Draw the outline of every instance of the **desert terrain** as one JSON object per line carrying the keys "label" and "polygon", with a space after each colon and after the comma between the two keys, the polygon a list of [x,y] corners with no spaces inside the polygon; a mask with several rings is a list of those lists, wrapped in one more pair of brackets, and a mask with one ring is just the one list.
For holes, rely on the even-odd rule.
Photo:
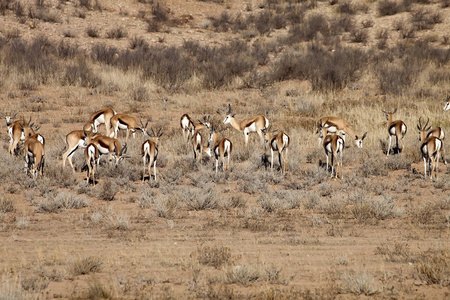
{"label": "desert terrain", "polygon": [[[424,166],[420,149],[418,122],[450,131],[450,111],[442,110],[450,93],[450,2],[446,0],[323,1],[265,0],[138,0],[123,1],[89,0],[0,0],[0,113],[34,123],[33,128],[45,138],[45,173],[34,178],[26,173],[24,142],[19,142],[17,155],[8,155],[10,139],[5,118],[0,125],[0,178],[0,299],[444,299],[450,296],[450,169],[441,159],[434,179],[424,178]],[[67,149],[65,138],[70,131],[81,130],[93,112],[108,107],[148,124],[148,129],[163,132],[158,142],[157,178],[144,178],[141,146],[149,137],[138,132],[128,140],[126,156],[116,167],[103,156],[95,174],[95,186],[86,180],[84,148],[73,155],[74,173],[68,163],[63,167],[62,155]],[[194,161],[192,141],[184,140],[179,119],[186,112],[195,122],[206,116],[233,145],[230,170],[215,172],[215,158],[204,155],[201,163]],[[282,174],[276,151],[273,171],[270,167],[270,151],[253,132],[246,148],[243,133],[223,123],[229,104],[238,121],[262,113],[270,122],[272,129],[290,136],[287,172]],[[361,149],[354,145],[353,137],[347,134],[338,178],[331,178],[323,146],[319,145],[315,122],[328,115],[345,119],[359,137],[368,132]],[[394,120],[402,120],[407,126],[403,149],[388,149],[388,124],[383,111],[395,111]],[[125,144],[125,130],[118,131],[118,141]],[[203,128],[204,146],[210,132]],[[105,125],[99,126],[99,133],[106,134]]]}

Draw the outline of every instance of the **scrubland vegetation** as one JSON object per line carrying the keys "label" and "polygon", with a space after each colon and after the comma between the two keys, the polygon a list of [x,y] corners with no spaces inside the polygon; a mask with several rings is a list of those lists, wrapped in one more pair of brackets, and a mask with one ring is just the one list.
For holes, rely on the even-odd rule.
{"label": "scrubland vegetation", "polygon": [[[447,298],[450,281],[449,225],[450,221],[450,171],[440,162],[437,180],[423,180],[423,166],[416,127],[419,117],[429,117],[431,125],[450,130],[450,113],[441,111],[450,88],[449,1],[386,0],[382,1],[291,1],[287,0],[231,1],[103,1],[99,0],[51,1],[0,0],[0,112],[19,112],[18,117],[33,117],[47,141],[45,175],[34,180],[25,174],[23,156],[9,157],[6,125],[1,132],[0,187],[0,231],[4,256],[0,258],[0,299],[72,298],[77,299],[193,298],[208,299],[328,299],[364,296],[382,298]],[[94,187],[86,183],[82,152],[74,154],[75,173],[61,165],[66,133],[81,128],[93,111],[106,107],[149,121],[151,127],[164,129],[159,148],[157,180],[142,181],[141,136],[129,140],[129,156],[116,167],[103,161],[95,174],[99,183]],[[254,133],[246,150],[243,134],[230,127],[220,133],[233,141],[231,171],[215,174],[214,160],[204,156],[202,165],[194,163],[192,146],[183,140],[178,120],[184,112],[197,119],[210,114],[213,124],[221,124],[230,102],[238,120],[264,113],[275,129],[285,131],[291,138],[286,176],[280,173],[277,159],[273,173],[268,167],[267,153]],[[362,149],[357,149],[349,138],[344,152],[342,178],[335,180],[325,168],[325,155],[317,140],[314,124],[320,117],[332,115],[346,119],[358,134],[369,133]],[[398,109],[396,116],[408,125],[404,152],[386,157],[388,134],[382,110]]]}

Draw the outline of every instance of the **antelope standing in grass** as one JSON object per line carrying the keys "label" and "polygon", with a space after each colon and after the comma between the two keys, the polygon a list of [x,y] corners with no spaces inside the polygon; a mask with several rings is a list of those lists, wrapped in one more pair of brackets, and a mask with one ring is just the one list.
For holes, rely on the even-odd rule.
{"label": "antelope standing in grass", "polygon": [[[212,126],[209,139],[208,140],[208,144],[213,147],[211,148],[215,156],[216,162],[216,174],[218,173],[219,157],[222,161],[223,166],[223,170],[225,171],[230,169],[230,162],[232,150],[232,143],[229,139],[225,138],[219,139],[217,130],[218,126]],[[225,155],[227,158],[227,163],[225,160]]]}
{"label": "antelope standing in grass", "polygon": [[44,146],[37,138],[33,137],[26,138],[24,149],[25,147],[25,157],[27,172],[31,174],[33,178],[36,178],[39,172],[41,176],[44,174],[44,170],[45,154]]}
{"label": "antelope standing in grass", "polygon": [[[345,139],[347,132],[353,139],[354,137],[355,145],[359,148],[363,148],[363,141],[367,135],[367,132],[364,133],[362,137],[356,135],[354,131],[347,121],[341,118],[333,117],[322,117],[317,123],[317,130],[319,133],[319,146],[321,146],[323,137],[330,133],[336,134],[340,134],[345,143]],[[326,133],[324,136],[321,129],[322,127],[326,128]]]}
{"label": "antelope standing in grass", "polygon": [[[327,135],[327,128],[321,126],[320,129],[322,132],[322,136],[324,136],[323,141],[323,148],[324,148],[327,160],[327,172],[329,167],[329,162],[331,162],[331,177],[333,177],[333,173],[335,173],[335,178],[337,178],[338,171],[339,165],[342,170],[342,161],[343,151],[345,144],[344,138],[339,135]],[[334,170],[334,161],[337,160],[336,170]],[[331,155],[331,160],[330,158]]]}
{"label": "antelope standing in grass", "polygon": [[237,121],[234,116],[236,115],[231,113],[231,106],[229,103],[227,114],[222,124],[231,124],[232,127],[238,130],[244,134],[245,141],[245,145],[248,146],[248,135],[252,132],[256,132],[260,137],[262,143],[264,143],[264,136],[260,129],[268,128],[269,124],[269,120],[265,116],[261,115],[257,115],[247,119],[241,121]]}
{"label": "antelope standing in grass", "polygon": [[151,128],[152,133],[151,134],[147,132],[148,135],[154,139],[150,139],[146,140],[142,145],[141,150],[143,161],[143,174],[142,181],[144,182],[146,174],[146,164],[148,161],[148,168],[149,180],[151,180],[151,167],[153,164],[154,178],[156,182],[156,164],[158,153],[158,143],[159,139],[163,134],[161,131],[161,127],[156,134]]}
{"label": "antelope standing in grass", "polygon": [[90,117],[88,122],[84,125],[83,130],[88,131],[92,129],[95,134],[98,130],[98,126],[102,124],[105,124],[106,130],[106,135],[109,136],[110,134],[111,123],[110,121],[113,116],[117,114],[116,113],[113,109],[109,108],[104,108],[93,113]]}
{"label": "antelope standing in grass", "polygon": [[[441,147],[442,153],[442,158],[445,165],[447,164],[445,157],[445,148],[444,146],[445,134],[442,128],[441,127],[437,127],[431,128],[431,126],[430,125],[427,129],[427,126],[429,122],[429,118],[428,117],[426,124],[422,127],[425,129],[426,133],[426,138],[434,136],[435,137],[441,140],[442,144],[442,149]],[[421,118],[419,118],[419,123],[418,127],[419,131],[419,141],[423,140],[422,136],[421,127]]]}
{"label": "antelope standing in grass", "polygon": [[450,110],[450,96],[447,96],[447,100],[446,104],[443,109],[445,111],[446,111]]}
{"label": "antelope standing in grass", "polygon": [[[407,128],[406,124],[402,121],[401,120],[397,120],[393,121],[393,114],[395,114],[397,110],[397,108],[392,112],[387,112],[382,110],[383,114],[384,112],[388,123],[389,143],[387,152],[387,156],[389,156],[390,152],[392,135],[396,137],[396,146],[399,152],[402,152],[404,147],[404,136],[405,136],[407,132]],[[399,148],[399,140],[401,140],[401,148]]]}
{"label": "antelope standing in grass", "polygon": [[88,133],[84,132],[85,137],[84,140],[84,147],[92,143],[96,146],[99,152],[99,157],[97,161],[98,166],[101,155],[108,154],[110,161],[113,156],[115,160],[116,167],[120,161],[125,157],[124,155],[127,150],[127,143],[122,147],[120,143],[117,139],[90,132]]}
{"label": "antelope standing in grass", "polygon": [[427,128],[426,127],[428,123],[422,126],[419,117],[419,123],[417,126],[419,130],[421,143],[420,149],[422,153],[422,157],[424,162],[424,176],[426,180],[427,174],[427,162],[429,167],[430,178],[432,178],[433,170],[435,173],[435,179],[437,176],[437,172],[439,160],[440,152],[443,146],[442,141],[438,138],[434,136],[426,137]]}
{"label": "antelope standing in grass", "polygon": [[118,130],[122,129],[126,129],[127,130],[126,135],[126,141],[127,143],[130,131],[133,135],[134,138],[135,136],[136,131],[141,131],[144,136],[146,134],[146,130],[148,123],[148,119],[145,125],[140,120],[140,126],[138,125],[137,120],[133,117],[126,114],[115,114],[110,120],[113,131],[113,132],[110,133],[109,137],[113,137],[117,140],[117,134]]}
{"label": "antelope standing in grass", "polygon": [[30,120],[27,122],[23,120],[19,120],[12,123],[11,124],[8,128],[8,134],[10,137],[10,139],[9,154],[12,155],[16,153],[17,147],[19,141],[25,141],[26,137],[30,136],[35,134],[32,128],[35,124],[30,124],[31,120],[31,117]]}
{"label": "antelope standing in grass", "polygon": [[[14,119],[17,114],[18,113],[11,114],[7,113],[5,114],[0,112],[0,116],[4,118],[5,118],[7,127],[9,127],[13,122],[12,120]],[[24,121],[22,120],[17,120],[20,121],[23,125]]]}
{"label": "antelope standing in grass", "polygon": [[183,114],[180,120],[180,125],[182,129],[183,138],[189,141],[189,137],[194,135],[195,131],[197,131],[204,128],[209,129],[210,129],[211,125],[210,124],[210,116],[205,116],[203,117],[203,121],[198,120],[198,122],[194,122],[190,117],[188,114]]}
{"label": "antelope standing in grass", "polygon": [[212,156],[211,150],[208,145],[203,145],[203,138],[200,132],[199,131],[195,131],[193,135],[192,140],[194,155],[194,160],[201,163],[202,161],[202,154],[205,153],[210,157]]}
{"label": "antelope standing in grass", "polygon": [[93,143],[91,143],[86,147],[85,152],[85,158],[86,164],[88,168],[87,172],[87,176],[86,180],[88,184],[92,176],[93,187],[96,183],[95,180],[95,171],[97,163],[99,159],[99,152],[97,146]]}
{"label": "antelope standing in grass", "polygon": [[286,173],[286,163],[288,156],[288,149],[290,142],[290,137],[286,133],[282,132],[276,134],[270,133],[271,126],[268,128],[260,129],[264,135],[264,139],[265,143],[268,143],[271,151],[271,168],[273,171],[274,155],[274,151],[278,151],[280,167],[281,167],[282,173]]}
{"label": "antelope standing in grass", "polygon": [[77,149],[81,147],[82,148],[86,147],[85,142],[85,136],[86,138],[85,132],[87,131],[81,130],[74,130],[67,134],[65,139],[66,141],[67,147],[68,145],[67,150],[63,155],[62,157],[63,161],[63,169],[65,166],[66,159],[68,159],[69,163],[72,168],[73,172],[75,172],[75,169],[72,162],[72,158]]}

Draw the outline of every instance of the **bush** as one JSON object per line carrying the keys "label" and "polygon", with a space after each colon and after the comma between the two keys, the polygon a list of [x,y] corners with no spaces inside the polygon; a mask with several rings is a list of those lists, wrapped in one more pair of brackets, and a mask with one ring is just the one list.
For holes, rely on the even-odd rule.
{"label": "bush", "polygon": [[126,37],[126,33],[121,27],[117,27],[117,28],[112,29],[106,32],[106,37],[110,39],[120,39],[124,37]]}
{"label": "bush", "polygon": [[419,278],[423,280],[428,284],[438,284],[442,286],[450,286],[450,252],[448,248],[446,249],[441,249],[435,250],[431,249],[420,254],[415,265],[415,269],[418,274]]}
{"label": "bush", "polygon": [[402,8],[400,4],[397,3],[399,2],[392,0],[383,0],[379,2],[378,3],[378,7],[377,9],[380,16],[385,16],[394,15],[402,11]]}
{"label": "bush", "polygon": [[245,286],[247,286],[256,281],[261,277],[261,273],[259,269],[255,267],[246,265],[236,265],[225,269],[225,282],[228,284],[239,284]]}
{"label": "bush", "polygon": [[91,26],[90,26],[86,28],[86,32],[88,36],[89,37],[93,38],[97,38],[100,37],[98,28]]}
{"label": "bush", "polygon": [[65,72],[63,76],[62,81],[63,85],[67,85],[80,86],[89,88],[93,88],[97,87],[101,84],[101,80],[92,70],[87,64],[85,60],[79,59],[76,63],[66,66]]}
{"label": "bush", "polygon": [[72,275],[76,276],[81,275],[86,275],[92,273],[100,272],[101,271],[102,263],[100,259],[95,257],[86,257],[78,260],[72,263],[71,270]]}
{"label": "bush", "polygon": [[369,296],[375,294],[379,292],[379,288],[375,286],[375,281],[373,276],[364,272],[352,272],[344,274],[343,280],[346,290],[351,293],[358,295],[365,294],[363,295]]}
{"label": "bush", "polygon": [[204,189],[184,188],[179,195],[180,199],[186,204],[189,210],[200,210],[213,209],[217,207],[218,201],[218,197],[215,185],[213,184],[207,184]]}
{"label": "bush", "polygon": [[6,198],[3,196],[4,197],[0,197],[0,213],[16,212],[15,211],[15,205],[13,200],[9,198]]}
{"label": "bush", "polygon": [[229,247],[219,246],[221,247],[217,247],[203,246],[204,245],[197,247],[197,253],[196,255],[199,262],[204,265],[211,266],[217,269],[224,265],[228,264],[230,260],[231,256]]}

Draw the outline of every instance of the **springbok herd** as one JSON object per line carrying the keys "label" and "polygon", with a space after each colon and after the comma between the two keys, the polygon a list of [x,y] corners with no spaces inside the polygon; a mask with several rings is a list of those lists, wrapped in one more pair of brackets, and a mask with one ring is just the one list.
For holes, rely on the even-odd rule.
{"label": "springbok herd", "polygon": [[[63,155],[63,169],[67,160],[75,173],[72,158],[77,149],[84,148],[85,159],[88,170],[86,180],[95,186],[95,170],[101,155],[109,154],[109,161],[114,160],[117,165],[125,156],[130,131],[134,136],[137,131],[152,138],[142,143],[141,152],[144,166],[142,180],[146,178],[146,163],[148,167],[149,180],[151,176],[151,168],[153,164],[153,177],[156,182],[156,165],[158,153],[158,140],[163,135],[161,128],[156,131],[147,129],[148,124],[138,123],[135,118],[126,114],[119,114],[109,108],[105,108],[93,113],[81,130],[75,130],[66,135],[67,150]],[[218,126],[210,123],[209,117],[205,117],[197,122],[193,121],[188,114],[183,114],[180,120],[183,136],[186,141],[192,143],[195,161],[201,162],[203,152],[211,157],[214,153],[216,174],[218,170],[220,157],[224,171],[230,169],[230,162],[233,145],[229,138],[219,138]],[[6,114],[0,113],[6,120],[10,140],[9,151],[10,155],[17,155],[19,141],[24,141],[24,149],[27,173],[36,178],[39,172],[43,176],[45,159],[45,140],[43,136],[36,132],[40,127],[29,120],[13,120],[17,114]],[[362,148],[362,142],[366,136],[367,132],[361,136],[357,136],[346,120],[330,116],[321,118],[316,122],[319,144],[323,146],[327,160],[327,171],[331,163],[331,176],[338,176],[337,168],[342,167],[342,155],[345,144],[345,138],[347,134],[353,138],[358,148]],[[271,167],[273,170],[274,152],[278,152],[281,171],[285,174],[290,138],[286,133],[272,131],[267,118],[261,114],[241,121],[236,120],[229,104],[228,110],[222,124],[229,124],[244,134],[245,143],[246,147],[248,143],[248,135],[252,132],[256,132],[263,143],[268,144],[271,151]],[[420,148],[424,164],[424,174],[427,178],[427,163],[431,179],[434,171],[435,178],[441,151],[445,165],[444,132],[441,127],[432,128],[428,126],[429,120],[423,125],[420,117],[417,126],[419,133]],[[407,132],[407,126],[403,121],[392,119],[397,109],[391,112],[384,111],[388,123],[389,143],[387,157],[390,153],[392,139],[395,135],[397,149],[400,153],[404,146],[404,138]],[[118,130],[126,130],[126,140],[123,148],[117,137]],[[103,123],[106,128],[106,135],[99,134],[98,128]],[[206,145],[201,130],[209,130],[209,135]],[[450,96],[448,96],[444,111],[450,110]],[[336,171],[334,166],[337,159]]]}

